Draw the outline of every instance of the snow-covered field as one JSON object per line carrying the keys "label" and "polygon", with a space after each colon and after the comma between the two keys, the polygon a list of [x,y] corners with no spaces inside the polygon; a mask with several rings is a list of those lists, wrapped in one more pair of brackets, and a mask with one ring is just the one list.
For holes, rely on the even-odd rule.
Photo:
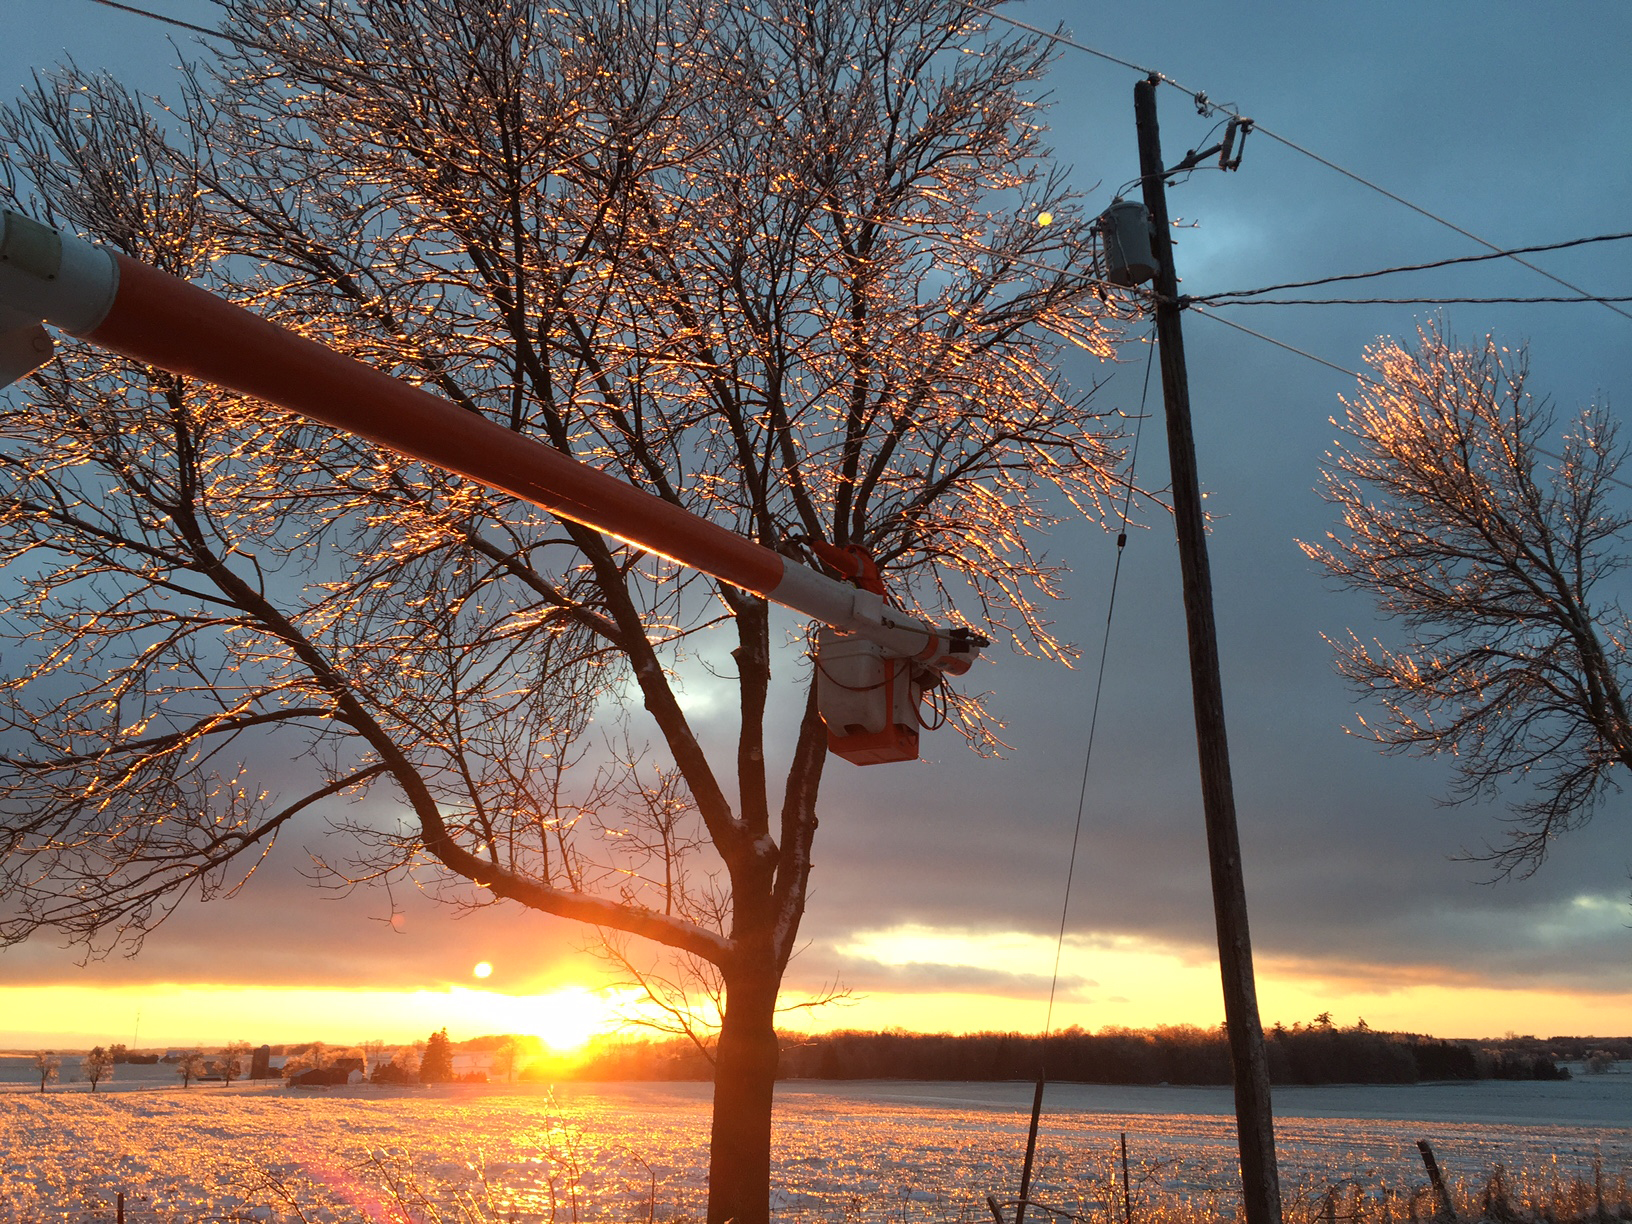
{"label": "snow-covered field", "polygon": [[[0,1094],[0,1223],[111,1220],[121,1190],[131,1223],[233,1219],[276,1221],[397,1220],[397,1198],[425,1193],[453,1222],[460,1202],[480,1202],[488,1221],[661,1220],[702,1215],[709,1090],[701,1084],[565,1086],[556,1092],[487,1088],[294,1090],[256,1085],[143,1088],[89,1095],[81,1086]],[[1282,1090],[1277,1093],[1279,1153],[1290,1196],[1320,1194],[1330,1183],[1410,1188],[1424,1181],[1414,1141],[1428,1138],[1451,1176],[1481,1181],[1498,1161],[1521,1179],[1632,1170],[1632,1074],[1544,1083]],[[776,1157],[780,1218],[816,1221],[977,1221],[988,1218],[985,1195],[1015,1196],[1031,1090],[1022,1084],[800,1083],[778,1089]],[[1234,1188],[1235,1152],[1228,1090],[1051,1086],[1040,1144],[1037,1197],[1067,1209],[1102,1203],[1121,1133],[1127,1132],[1135,1196],[1182,1195],[1227,1209]]]}

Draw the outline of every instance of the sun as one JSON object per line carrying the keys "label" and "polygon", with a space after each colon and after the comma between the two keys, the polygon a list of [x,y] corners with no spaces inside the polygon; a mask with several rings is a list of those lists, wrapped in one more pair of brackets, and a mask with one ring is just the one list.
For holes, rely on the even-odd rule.
{"label": "sun", "polygon": [[493,966],[488,961],[483,961],[476,964],[472,971],[474,976],[479,979],[484,979],[489,977],[493,972]]}
{"label": "sun", "polygon": [[614,1007],[600,996],[580,986],[570,986],[528,1000],[526,1030],[555,1052],[562,1053],[579,1049],[595,1037],[612,1031],[618,1027],[620,1018]]}

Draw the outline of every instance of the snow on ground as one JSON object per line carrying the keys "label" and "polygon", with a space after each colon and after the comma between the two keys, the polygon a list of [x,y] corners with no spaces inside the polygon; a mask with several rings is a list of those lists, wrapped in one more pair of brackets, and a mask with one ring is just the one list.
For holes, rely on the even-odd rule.
{"label": "snow on ground", "polygon": [[[248,1085],[128,1090],[91,1095],[82,1088],[0,1094],[0,1223],[112,1220],[115,1194],[124,1191],[130,1224],[228,1219],[319,1222],[391,1218],[392,1180],[404,1196],[424,1193],[444,1207],[479,1199],[493,1220],[670,1220],[703,1212],[709,1089],[703,1084],[572,1085],[548,1089],[481,1088],[294,1090]],[[1022,1084],[799,1083],[779,1087],[775,1169],[779,1218],[816,1221],[980,1221],[987,1192],[1011,1200],[1017,1187],[1031,1092]],[[1437,1085],[1392,1089],[1296,1089],[1277,1092],[1279,1154],[1290,1197],[1317,1195],[1332,1183],[1408,1189],[1424,1181],[1414,1142],[1428,1138],[1451,1176],[1480,1182],[1497,1162],[1522,1178],[1589,1173],[1598,1161],[1611,1176],[1632,1170],[1632,1075],[1548,1085]],[[1236,1157],[1228,1090],[1063,1085],[1049,1088],[1036,1174],[1038,1197],[1067,1208],[1097,1207],[1105,1201],[1121,1133],[1127,1133],[1135,1195],[1178,1195],[1226,1209],[1233,1203]]]}

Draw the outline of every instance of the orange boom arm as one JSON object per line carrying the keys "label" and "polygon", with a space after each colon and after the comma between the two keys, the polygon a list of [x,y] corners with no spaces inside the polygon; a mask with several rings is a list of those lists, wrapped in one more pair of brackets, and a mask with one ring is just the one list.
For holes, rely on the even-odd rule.
{"label": "orange boom arm", "polygon": [[405,456],[445,468],[788,607],[936,673],[963,674],[986,642],[977,635],[937,628],[886,607],[880,594],[828,576],[523,435],[272,323],[183,280],[5,209],[0,214],[0,387],[49,360],[53,344],[41,321],[136,361],[207,382],[371,440]]}

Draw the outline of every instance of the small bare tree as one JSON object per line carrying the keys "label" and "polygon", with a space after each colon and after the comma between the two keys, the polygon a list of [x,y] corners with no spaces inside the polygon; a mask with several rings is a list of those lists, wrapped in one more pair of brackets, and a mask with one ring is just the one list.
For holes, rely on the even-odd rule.
{"label": "small bare tree", "polygon": [[1632,719],[1627,708],[1626,671],[1632,624],[1604,582],[1629,566],[1627,500],[1614,489],[1624,454],[1607,411],[1589,406],[1555,437],[1553,413],[1526,390],[1527,356],[1487,340],[1477,348],[1461,348],[1434,327],[1423,330],[1415,347],[1382,341],[1366,353],[1372,373],[1349,404],[1340,442],[1325,464],[1324,495],[1341,510],[1343,530],[1304,550],[1347,587],[1366,592],[1404,632],[1404,642],[1390,646],[1351,636],[1336,645],[1338,670],[1359,690],[1381,700],[1382,719],[1361,719],[1361,730],[1389,751],[1445,755],[1454,759],[1456,801],[1493,795],[1502,785],[1516,786],[1506,837],[1479,854],[1504,875],[1534,872],[1556,836],[1586,824],[1600,798],[1632,764]]}
{"label": "small bare tree", "polygon": [[96,1092],[98,1084],[104,1079],[112,1079],[114,1062],[112,1054],[103,1046],[95,1046],[82,1057],[80,1064],[81,1073],[90,1084],[92,1093]]}
{"label": "small bare tree", "polygon": [[32,1057],[32,1062],[40,1081],[40,1092],[44,1094],[48,1083],[58,1078],[62,1062],[61,1056],[52,1051],[38,1051]]}
{"label": "small bare tree", "polygon": [[229,1086],[235,1077],[248,1074],[249,1068],[247,1061],[252,1048],[247,1041],[237,1040],[228,1043],[221,1052],[221,1066],[225,1084]]}
{"label": "small bare tree", "polygon": [[182,1054],[176,1063],[176,1072],[183,1079],[183,1088],[188,1088],[194,1080],[202,1077],[207,1072],[207,1063],[204,1055],[199,1051],[187,1051]]}
{"label": "small bare tree", "polygon": [[496,1050],[493,1065],[494,1070],[503,1076],[508,1083],[514,1083],[521,1053],[521,1041],[516,1035],[506,1035]]}

